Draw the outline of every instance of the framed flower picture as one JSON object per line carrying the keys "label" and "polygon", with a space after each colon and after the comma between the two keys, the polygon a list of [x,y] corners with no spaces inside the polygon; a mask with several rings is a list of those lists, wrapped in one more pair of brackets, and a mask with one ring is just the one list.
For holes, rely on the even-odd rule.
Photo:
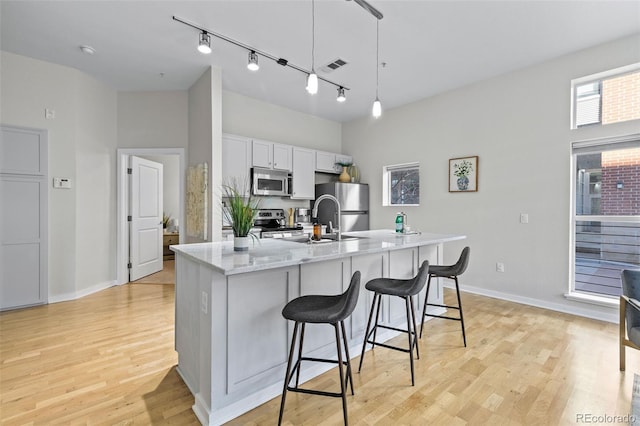
{"label": "framed flower picture", "polygon": [[468,157],[455,158],[449,160],[449,192],[474,192],[478,190],[478,156],[470,156]]}

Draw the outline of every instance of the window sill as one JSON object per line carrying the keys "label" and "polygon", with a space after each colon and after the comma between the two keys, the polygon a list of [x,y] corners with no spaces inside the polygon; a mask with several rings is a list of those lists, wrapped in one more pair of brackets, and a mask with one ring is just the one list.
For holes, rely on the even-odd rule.
{"label": "window sill", "polygon": [[619,307],[619,298],[612,296],[600,296],[596,295],[577,292],[570,292],[565,294],[566,299],[570,300],[602,306],[609,307]]}

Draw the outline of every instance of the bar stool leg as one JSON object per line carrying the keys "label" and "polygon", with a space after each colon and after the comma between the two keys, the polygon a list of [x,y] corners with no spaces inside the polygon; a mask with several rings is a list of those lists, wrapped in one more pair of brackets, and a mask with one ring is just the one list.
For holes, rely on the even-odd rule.
{"label": "bar stool leg", "polygon": [[422,313],[422,317],[420,331],[420,338],[422,338],[423,329],[424,325],[424,318],[426,315],[426,311],[428,302],[428,298],[430,287],[431,275],[429,275],[427,283],[427,285],[424,304]]}
{"label": "bar stool leg", "polygon": [[463,315],[463,312],[461,303],[461,299],[459,290],[458,281],[458,277],[454,276],[455,283],[457,296],[459,311],[461,325],[463,338],[464,346],[467,347],[465,330]]}
{"label": "bar stool leg", "polygon": [[354,395],[353,379],[352,375],[352,371],[350,363],[350,358],[345,330],[344,321],[340,321],[342,335],[345,351],[346,356],[347,372],[347,381],[350,385],[352,395]]}
{"label": "bar stool leg", "polygon": [[297,335],[299,322],[295,322],[288,361],[286,373],[284,383],[282,396],[281,401],[280,413],[279,414],[278,425],[281,425],[284,409],[286,396],[287,392],[287,388],[291,377],[291,366]]}
{"label": "bar stool leg", "polygon": [[[376,293],[376,294],[378,298],[378,303],[377,307],[376,314],[375,322],[373,330],[373,342],[377,342],[376,338],[379,321],[379,317],[381,306],[381,300],[382,294],[378,293]],[[372,350],[375,346],[375,343],[372,343]]]}
{"label": "bar stool leg", "polygon": [[[378,295],[376,292],[374,295],[368,320],[367,327],[365,332],[363,345],[360,358],[358,371],[360,373],[365,353],[366,345],[368,340],[371,324],[372,319],[375,308]],[[377,314],[376,316],[376,325],[377,323]]]}
{"label": "bar stool leg", "polygon": [[299,345],[298,356],[295,371],[296,369],[296,385],[294,386],[298,387],[299,385],[299,381],[301,365],[302,354],[303,342],[305,333],[305,329],[306,323],[302,323],[301,327],[300,340]]}
{"label": "bar stool leg", "polygon": [[346,386],[345,379],[343,373],[343,366],[341,346],[340,337],[340,333],[337,324],[334,324],[336,341],[338,360],[338,364],[340,377],[341,395],[343,410],[344,424],[347,426],[348,424],[347,411],[346,390]]}
{"label": "bar stool leg", "polygon": [[408,296],[404,297],[405,301],[406,312],[408,336],[409,350],[410,363],[411,373],[412,386],[414,386],[414,370],[413,349],[413,345],[411,335],[412,334],[411,327],[410,309],[409,306],[410,302]]}
{"label": "bar stool leg", "polygon": [[409,302],[411,310],[411,316],[413,324],[413,344],[415,345],[416,351],[416,358],[418,359],[420,358],[419,351],[419,347],[417,341],[418,336],[417,335],[416,319],[412,296],[409,296]]}

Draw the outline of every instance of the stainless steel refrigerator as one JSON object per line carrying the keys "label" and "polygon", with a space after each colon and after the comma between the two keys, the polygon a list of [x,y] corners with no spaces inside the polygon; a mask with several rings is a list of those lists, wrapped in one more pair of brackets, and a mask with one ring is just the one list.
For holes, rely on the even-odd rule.
{"label": "stainless steel refrigerator", "polygon": [[[369,184],[353,183],[329,182],[315,185],[315,195],[316,199],[323,194],[330,194],[337,198],[341,207],[341,232],[369,230]],[[335,204],[326,200],[321,202],[318,208],[318,218],[321,224],[328,224],[330,220],[336,228],[338,224]]]}

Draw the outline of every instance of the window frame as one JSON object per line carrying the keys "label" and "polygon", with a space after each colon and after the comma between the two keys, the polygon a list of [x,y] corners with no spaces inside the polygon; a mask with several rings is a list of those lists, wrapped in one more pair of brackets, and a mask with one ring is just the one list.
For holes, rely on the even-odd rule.
{"label": "window frame", "polygon": [[595,153],[611,150],[635,147],[640,139],[640,133],[614,137],[575,141],[571,142],[570,163],[570,191],[569,266],[568,289],[564,296],[568,299],[605,306],[616,306],[620,297],[591,292],[576,290],[575,280],[576,270],[576,225],[577,221],[606,222],[629,222],[638,221],[637,216],[621,215],[617,216],[607,215],[577,215],[576,196],[577,155],[591,152]]}
{"label": "window frame", "polygon": [[[571,104],[570,125],[570,129],[574,130],[592,126],[602,126],[602,102],[603,98],[602,87],[602,82],[611,78],[620,77],[629,74],[635,73],[640,71],[640,62],[582,77],[571,80]],[[577,108],[578,104],[577,99],[577,87],[586,84],[593,83],[598,82],[600,86],[600,101],[599,121],[597,122],[577,126],[576,122],[577,118]]]}
{"label": "window frame", "polygon": [[[420,189],[421,185],[420,180],[420,166],[419,162],[412,162],[408,163],[403,163],[383,166],[382,179],[382,188],[383,192],[382,197],[382,205],[392,207],[415,207],[420,206]],[[418,174],[418,204],[396,204],[391,202],[391,177],[390,179],[391,172],[401,170],[410,170],[415,169]]]}

